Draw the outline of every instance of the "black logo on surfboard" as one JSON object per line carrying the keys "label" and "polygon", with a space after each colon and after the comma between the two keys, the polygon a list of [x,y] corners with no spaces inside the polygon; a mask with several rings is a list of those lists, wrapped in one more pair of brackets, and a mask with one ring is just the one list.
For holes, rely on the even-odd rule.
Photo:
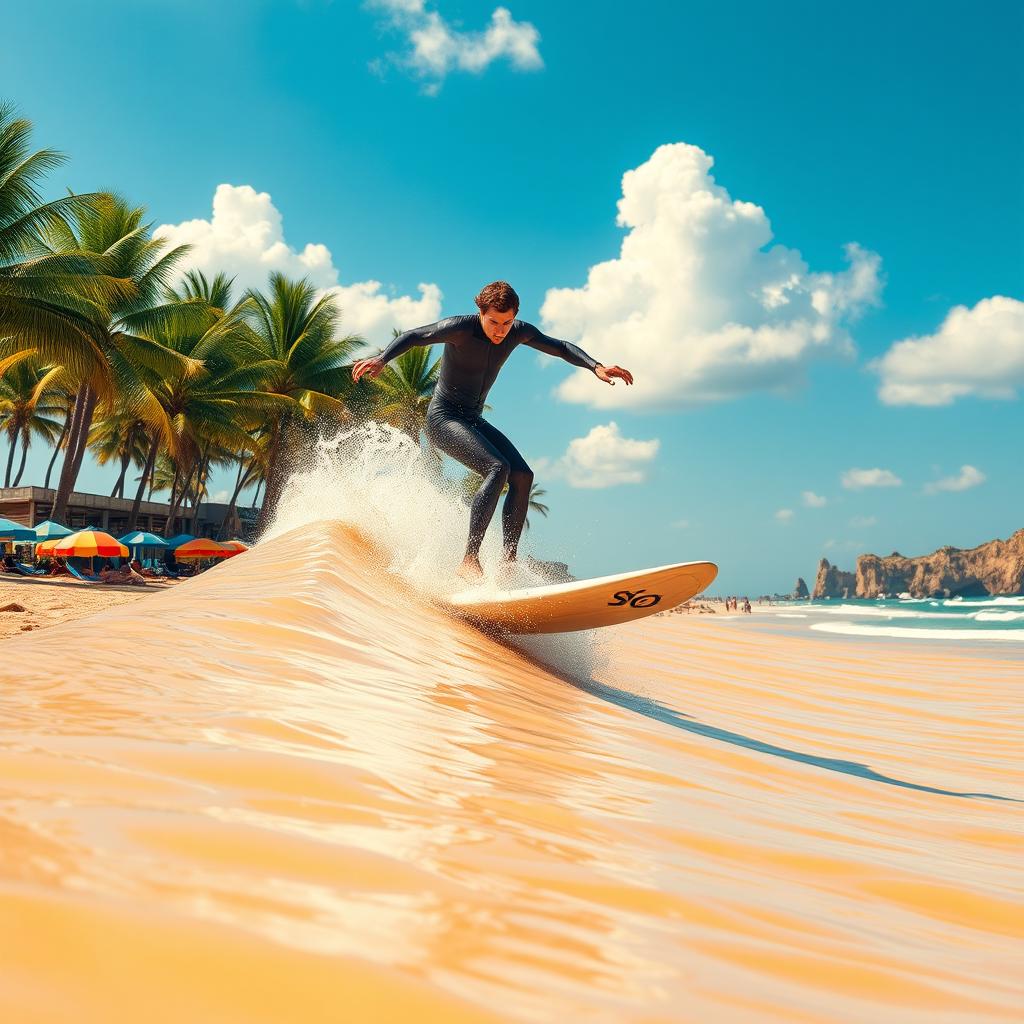
{"label": "black logo on surfboard", "polygon": [[630,591],[624,590],[614,593],[612,601],[608,602],[608,606],[621,606],[628,605],[634,608],[642,608],[653,607],[661,601],[661,595],[646,593],[642,587],[639,591]]}

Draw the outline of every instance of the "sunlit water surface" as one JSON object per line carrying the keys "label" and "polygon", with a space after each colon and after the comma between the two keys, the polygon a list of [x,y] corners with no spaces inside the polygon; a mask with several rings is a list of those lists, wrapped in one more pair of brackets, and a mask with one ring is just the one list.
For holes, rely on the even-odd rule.
{"label": "sunlit water surface", "polygon": [[8,1021],[560,1020],[565,1021],[1012,1021],[1022,1016],[1021,662],[978,649],[904,644],[858,647],[854,638],[777,635],[716,617],[658,617],[603,633],[504,645],[449,617],[429,596],[444,590],[465,522],[448,523],[458,506],[436,481],[412,497],[390,474],[347,477],[327,454],[294,482],[272,540],[184,585],[113,612],[4,641],[0,666],[0,1019]]}

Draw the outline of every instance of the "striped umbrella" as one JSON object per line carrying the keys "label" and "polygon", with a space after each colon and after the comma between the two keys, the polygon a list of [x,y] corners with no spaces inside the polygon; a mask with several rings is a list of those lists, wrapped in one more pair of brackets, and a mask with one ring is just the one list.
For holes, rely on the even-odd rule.
{"label": "striped umbrella", "polygon": [[32,529],[21,524],[5,518],[0,518],[0,543],[23,541],[27,541],[34,542],[37,538],[35,533]]}
{"label": "striped umbrella", "polygon": [[33,529],[36,536],[39,541],[57,540],[70,535],[73,531],[67,527],[55,522],[51,520],[47,520],[36,525]]}
{"label": "striped umbrella", "polygon": [[53,549],[58,542],[63,538],[55,536],[54,538],[43,541],[35,546],[35,552],[37,557],[44,556],[49,557],[53,557]]}
{"label": "striped umbrella", "polygon": [[80,557],[84,558],[103,557],[127,557],[129,553],[128,548],[110,535],[102,531],[93,529],[79,531],[58,541],[51,553],[61,557]]}
{"label": "striped umbrella", "polygon": [[224,541],[224,546],[233,549],[236,554],[244,552],[248,550],[250,546],[239,540],[230,540],[225,542]]}
{"label": "striped umbrella", "polygon": [[175,549],[174,556],[176,560],[182,560],[212,558],[227,558],[239,552],[215,541],[199,538],[185,543]]}

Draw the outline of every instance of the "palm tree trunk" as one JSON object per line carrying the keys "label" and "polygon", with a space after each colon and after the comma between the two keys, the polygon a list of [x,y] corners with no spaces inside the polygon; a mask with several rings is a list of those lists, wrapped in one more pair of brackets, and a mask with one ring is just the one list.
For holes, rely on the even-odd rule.
{"label": "palm tree trunk", "polygon": [[[176,463],[170,491],[169,502],[169,510],[176,508],[176,494],[178,486],[179,470]],[[173,535],[172,530],[172,519],[169,513],[165,529],[164,536],[169,537]]]}
{"label": "palm tree trunk", "polygon": [[17,433],[10,439],[10,448],[6,466],[6,470],[4,482],[5,489],[10,486],[11,475],[13,464],[14,456],[16,452],[17,444]]}
{"label": "palm tree trunk", "polygon": [[154,435],[135,497],[128,521],[127,533],[135,530],[142,499],[146,487],[147,481],[153,472],[159,448],[160,439],[159,435]]}
{"label": "palm tree trunk", "polygon": [[53,453],[49,462],[44,482],[44,489],[48,489],[53,468],[58,455],[68,435],[74,408],[69,408],[66,415],[62,431],[55,445]]}
{"label": "palm tree trunk", "polygon": [[[172,501],[168,517],[167,525],[164,535],[168,537],[174,535],[170,532],[166,532],[172,529],[172,525],[177,515],[179,507],[185,499],[191,487],[191,483],[194,470],[190,470],[189,474],[182,482],[179,494],[175,495],[175,487],[172,486]],[[177,483],[178,474],[176,470],[175,481],[175,486]],[[195,467],[198,468],[198,459]]]}
{"label": "palm tree trunk", "polygon": [[251,507],[254,511],[259,501],[260,494],[265,484],[265,480],[260,480],[256,490],[254,493],[253,500]]}
{"label": "palm tree trunk", "polygon": [[53,507],[52,516],[58,522],[67,517],[69,500],[79,473],[98,396],[88,383],[82,385],[76,398],[76,409],[72,424],[69,441]]}
{"label": "palm tree trunk", "polygon": [[25,468],[28,448],[29,446],[29,435],[27,429],[22,435],[22,452],[18,470],[12,486],[17,487],[21,480]]}
{"label": "palm tree trunk", "polygon": [[204,455],[200,463],[196,476],[191,523],[191,532],[195,535],[198,521],[198,513],[200,500],[205,484],[205,477],[208,470],[209,460],[208,455]]}
{"label": "palm tree trunk", "polygon": [[279,498],[282,485],[280,478],[283,474],[280,457],[281,439],[284,432],[284,425],[279,419],[275,424],[268,449],[265,494],[259,517],[257,530],[258,534],[263,532],[269,524]]}
{"label": "palm tree trunk", "polygon": [[[246,469],[244,460],[239,459],[239,469],[234,490],[230,499],[228,510],[222,522],[217,535],[218,540],[223,538],[228,524],[234,517],[238,496],[249,480],[255,469],[255,461]],[[243,476],[243,468],[245,471]]]}
{"label": "palm tree trunk", "polygon": [[[118,478],[111,493],[111,497],[123,497],[123,491],[126,474],[131,461],[132,451],[132,447],[127,447],[122,456],[120,473]],[[134,446],[134,437],[130,436],[129,440]]]}

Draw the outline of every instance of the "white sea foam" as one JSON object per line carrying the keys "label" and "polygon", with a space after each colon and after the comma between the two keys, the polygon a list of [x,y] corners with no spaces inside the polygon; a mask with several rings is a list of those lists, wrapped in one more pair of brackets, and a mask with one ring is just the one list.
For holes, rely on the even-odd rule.
{"label": "white sea foam", "polygon": [[994,622],[1002,622],[1019,621],[1024,620],[1024,612],[1011,612],[1013,611],[999,612],[994,611],[990,612],[982,611],[973,614],[969,616],[977,621]]}
{"label": "white sea foam", "polygon": [[[454,573],[463,557],[468,531],[469,511],[460,480],[443,475],[441,466],[403,431],[372,421],[320,440],[296,466],[282,494],[274,519],[260,540],[262,544],[300,526],[316,531],[324,521],[340,520],[356,527],[387,554],[386,570],[400,575],[427,596],[437,599],[468,588]],[[515,645],[557,671],[589,677],[605,659],[605,638],[592,631],[548,637],[515,638]],[[485,575],[479,586],[497,596],[503,588],[540,586],[551,582],[520,560],[513,580],[495,578],[501,555],[500,502],[480,553]],[[528,531],[520,544],[520,558],[532,554]],[[547,550],[544,557],[569,561],[562,552]]]}
{"label": "white sea foam", "polygon": [[959,629],[919,629],[848,622],[826,622],[811,624],[810,629],[828,633],[859,636],[884,637],[919,640],[990,641],[1017,642],[1024,644],[1024,630],[981,630]]}
{"label": "white sea foam", "polygon": [[851,605],[844,604],[834,607],[821,607],[814,610],[830,615],[859,616],[890,619],[912,619],[935,618],[950,620],[959,617],[951,613],[914,611],[890,607],[878,607]]}
{"label": "white sea foam", "polygon": [[[973,598],[970,602],[970,607],[998,606],[1015,606],[1024,607],[1024,596],[999,596],[990,599],[978,600]],[[959,607],[964,607],[963,603],[964,599],[958,597],[943,601],[944,606]]]}

